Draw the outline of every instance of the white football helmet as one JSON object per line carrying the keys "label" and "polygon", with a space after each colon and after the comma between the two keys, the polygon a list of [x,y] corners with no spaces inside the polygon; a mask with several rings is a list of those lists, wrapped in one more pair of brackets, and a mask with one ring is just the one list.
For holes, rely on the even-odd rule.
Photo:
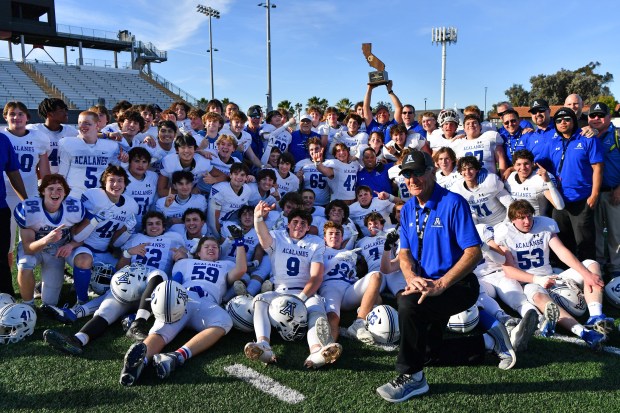
{"label": "white football helmet", "polygon": [[283,339],[289,341],[301,340],[305,335],[308,324],[308,318],[307,309],[303,301],[296,296],[287,294],[283,294],[278,296],[272,300],[269,306],[269,316],[271,324],[278,332]]}
{"label": "white football helmet", "polygon": [[155,289],[151,295],[151,306],[152,312],[156,319],[165,323],[173,323],[181,319],[185,313],[188,300],[188,294],[186,290],[180,283],[171,280],[160,283]]}
{"label": "white football helmet", "polygon": [[391,344],[397,342],[400,338],[398,311],[389,305],[379,305],[372,310],[366,317],[368,331],[370,332],[376,342],[382,344]]}
{"label": "white football helmet", "polygon": [[165,281],[169,279],[168,275],[163,271],[158,269],[148,272],[147,277],[147,282],[149,281],[156,276],[159,276]]}
{"label": "white football helmet", "polygon": [[450,121],[450,122],[454,122],[458,125],[460,123],[460,119],[459,115],[455,110],[451,109],[445,109],[441,111],[440,112],[438,116],[438,122],[440,126],[443,126],[443,124]]}
{"label": "white football helmet", "polygon": [[92,273],[91,277],[90,286],[93,292],[98,295],[102,295],[106,293],[110,288],[110,282],[112,277],[115,272],[114,266],[101,262],[94,262],[92,269]]}
{"label": "white football helmet", "polygon": [[478,308],[475,303],[473,306],[466,310],[457,314],[451,316],[448,322],[448,330],[457,333],[467,333],[471,331],[475,328],[479,321],[479,312]]}
{"label": "white football helmet", "polygon": [[146,287],[146,268],[142,266],[143,271],[133,266],[133,265],[124,267],[114,274],[110,283],[112,295],[121,303],[130,304],[139,300]]}
{"label": "white football helmet", "polygon": [[248,295],[241,295],[233,298],[227,303],[226,308],[233,322],[234,327],[243,332],[253,332],[253,299]]}
{"label": "white football helmet", "polygon": [[620,277],[615,277],[606,285],[604,291],[605,291],[605,295],[608,301],[616,308],[620,308]]}
{"label": "white football helmet", "polygon": [[37,318],[35,310],[30,305],[13,303],[4,306],[0,310],[0,344],[16,343],[28,336],[33,334]]}
{"label": "white football helmet", "polygon": [[552,299],[574,317],[579,317],[586,313],[587,307],[587,303],[586,303],[582,292],[573,280],[569,279],[560,279],[562,278],[556,280],[556,284],[549,289],[549,294]]}
{"label": "white football helmet", "polygon": [[15,299],[9,294],[5,293],[0,293],[0,309],[6,305],[16,303]]}

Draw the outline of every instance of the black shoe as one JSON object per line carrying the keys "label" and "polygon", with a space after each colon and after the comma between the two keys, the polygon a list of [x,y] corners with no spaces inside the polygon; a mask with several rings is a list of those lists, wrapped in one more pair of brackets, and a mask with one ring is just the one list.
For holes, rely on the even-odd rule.
{"label": "black shoe", "polygon": [[81,342],[74,336],[68,336],[61,333],[55,330],[49,329],[44,331],[43,336],[44,341],[51,346],[56,349],[65,353],[73,355],[81,355],[83,352],[83,346]]}
{"label": "black shoe", "polygon": [[143,341],[148,335],[149,329],[147,325],[147,320],[140,318],[136,318],[131,324],[125,335],[128,337],[138,341]]}
{"label": "black shoe", "polygon": [[120,384],[124,386],[132,386],[139,377],[145,365],[144,361],[147,351],[147,346],[141,342],[132,344],[125,355],[123,368],[121,372],[120,380]]}

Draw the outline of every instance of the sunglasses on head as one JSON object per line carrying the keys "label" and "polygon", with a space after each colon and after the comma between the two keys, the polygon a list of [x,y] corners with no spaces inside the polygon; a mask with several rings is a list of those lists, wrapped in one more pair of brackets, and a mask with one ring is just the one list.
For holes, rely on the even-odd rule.
{"label": "sunglasses on head", "polygon": [[562,123],[563,122],[569,123],[572,122],[572,118],[570,116],[566,116],[564,117],[563,117],[555,119],[555,123],[558,124]]}
{"label": "sunglasses on head", "polygon": [[498,112],[498,116],[501,118],[504,114],[506,114],[507,111],[501,111],[503,112]]}

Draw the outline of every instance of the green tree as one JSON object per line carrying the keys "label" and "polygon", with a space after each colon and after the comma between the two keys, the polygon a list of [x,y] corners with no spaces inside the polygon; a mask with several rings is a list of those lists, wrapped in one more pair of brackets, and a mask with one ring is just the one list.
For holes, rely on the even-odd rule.
{"label": "green tree", "polygon": [[328,103],[327,99],[316,97],[318,96],[314,96],[310,98],[309,98],[307,102],[307,107],[316,106],[320,108],[323,112],[328,107]]}
{"label": "green tree", "polygon": [[298,102],[297,104],[296,102],[294,106],[295,114],[298,118],[299,117],[301,113],[302,108],[303,110],[303,106],[302,104]]}
{"label": "green tree", "polygon": [[221,100],[222,104],[224,108],[232,101],[228,98],[226,97],[222,99]]}
{"label": "green tree", "polygon": [[291,114],[293,114],[293,107],[291,102],[287,100],[282,100],[284,101],[279,102],[277,106],[278,109],[283,109],[287,111]]}
{"label": "green tree", "polygon": [[505,95],[507,96],[509,102],[514,106],[525,106],[529,105],[530,101],[530,93],[524,89],[521,84],[513,84],[510,88],[505,91]]}
{"label": "green tree", "polygon": [[203,97],[196,101],[196,107],[204,110],[206,107],[209,100]]}
{"label": "green tree", "polygon": [[595,103],[596,102],[601,102],[605,103],[608,107],[613,117],[613,114],[615,110],[615,108],[618,103],[614,97],[609,95],[604,95],[593,98],[591,101],[588,102],[590,105]]}
{"label": "green tree", "polygon": [[347,98],[341,98],[335,105],[336,108],[342,113],[347,114],[352,107],[353,107],[353,103]]}
{"label": "green tree", "polygon": [[391,102],[379,101],[379,103],[378,101],[373,109],[375,112],[376,110],[376,108],[381,105],[387,107],[389,112],[392,113],[394,112]]}

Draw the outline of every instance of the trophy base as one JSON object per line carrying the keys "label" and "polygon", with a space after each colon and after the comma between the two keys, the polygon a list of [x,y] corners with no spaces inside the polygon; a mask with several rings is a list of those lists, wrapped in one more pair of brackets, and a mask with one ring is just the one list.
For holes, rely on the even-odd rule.
{"label": "trophy base", "polygon": [[369,80],[368,84],[377,86],[381,85],[385,85],[389,83],[388,75],[387,71],[376,71],[372,72],[368,72]]}

